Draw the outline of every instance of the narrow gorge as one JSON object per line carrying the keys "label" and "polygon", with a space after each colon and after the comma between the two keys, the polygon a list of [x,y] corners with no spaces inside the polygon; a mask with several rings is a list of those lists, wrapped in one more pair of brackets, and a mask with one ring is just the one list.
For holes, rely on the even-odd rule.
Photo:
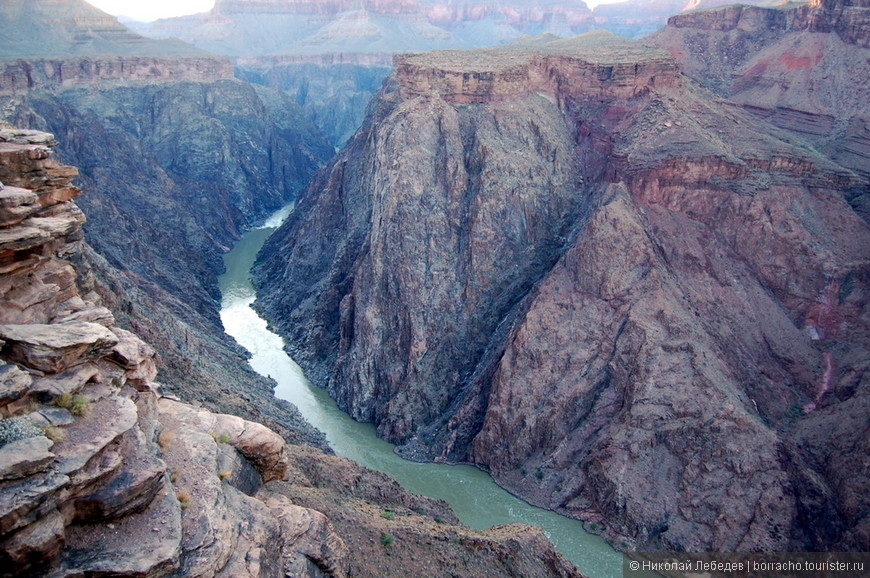
{"label": "narrow gorge", "polygon": [[446,503],[410,494],[393,479],[307,444],[290,443],[264,425],[183,402],[157,380],[157,351],[120,325],[95,289],[96,274],[82,255],[87,245],[81,229],[86,217],[73,201],[82,191],[70,183],[79,171],[51,159],[54,136],[36,131],[1,128],[0,141],[0,298],[5,305],[0,311],[0,576],[214,576],[233,577],[401,575],[448,571],[459,577],[502,576],[516,571],[525,576],[579,576],[575,568],[556,553],[540,529],[515,523],[479,533],[461,525]]}
{"label": "narrow gorge", "polygon": [[[868,411],[866,314],[870,228],[857,211],[868,177],[821,143],[759,118],[765,115],[710,92],[681,72],[680,53],[598,32],[569,39],[532,39],[503,48],[399,56],[362,129],[301,195],[296,212],[268,242],[256,274],[262,310],[288,340],[290,354],[355,418],[370,422],[409,459],[472,463],[488,470],[503,485],[532,502],[580,519],[627,548],[718,551],[866,549],[870,519],[867,487]],[[817,3],[807,7],[770,10],[793,23],[775,40],[807,34],[814,42],[836,44],[849,36],[830,26],[808,27],[845,3]],[[850,63],[866,62],[866,48],[853,44],[843,49]],[[855,77],[828,74],[826,80],[848,94]],[[841,10],[854,16],[849,31],[866,25],[866,9]]]}

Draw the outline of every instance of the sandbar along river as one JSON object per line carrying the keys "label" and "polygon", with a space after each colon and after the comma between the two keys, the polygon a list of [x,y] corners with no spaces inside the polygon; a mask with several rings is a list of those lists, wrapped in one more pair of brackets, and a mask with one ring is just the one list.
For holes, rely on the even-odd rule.
{"label": "sandbar along river", "polygon": [[256,297],[250,278],[250,270],[258,252],[267,238],[291,211],[292,207],[288,206],[269,218],[261,227],[249,231],[225,257],[227,272],[219,279],[222,298],[221,318],[226,331],[252,354],[250,364],[255,371],[277,381],[275,395],[295,404],[306,419],[325,434],[329,444],[338,455],[350,458],[367,467],[390,475],[412,492],[447,501],[466,525],[476,529],[484,529],[499,524],[518,522],[540,526],[561,553],[590,578],[622,577],[622,556],[600,538],[586,532],[580,522],[528,504],[498,486],[487,473],[473,467],[431,463],[424,464],[407,461],[394,454],[394,445],[377,438],[373,425],[359,423],[340,410],[325,390],[310,384],[299,367],[284,351],[282,338],[267,329],[267,323],[250,307]]}

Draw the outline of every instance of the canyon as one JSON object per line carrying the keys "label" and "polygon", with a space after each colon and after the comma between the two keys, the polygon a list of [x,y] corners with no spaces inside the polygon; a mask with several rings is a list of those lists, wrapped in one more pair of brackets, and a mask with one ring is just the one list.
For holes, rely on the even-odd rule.
{"label": "canyon", "polygon": [[[867,1],[831,0],[772,8],[732,6],[672,16],[667,27],[638,43],[598,30],[570,39],[520,34],[593,30],[599,12],[554,3],[538,14],[523,3],[366,2],[363,14],[341,1],[223,0],[210,14],[156,23],[199,44],[144,38],[80,0],[11,0],[0,5],[0,211],[0,428],[0,568],[7,573],[246,576],[313,575],[576,576],[538,529],[513,524],[478,533],[463,526],[445,503],[409,494],[392,479],[330,454],[323,437],[246,365],[246,352],[224,333],[217,312],[222,255],[247,229],[298,196],[296,212],[268,243],[256,274],[263,310],[309,375],[357,419],[372,422],[408,459],[475,464],[524,499],[578,519],[623,549],[728,550],[864,550],[870,545],[867,363],[868,210]],[[607,8],[622,31],[651,31],[671,9],[640,14],[631,6]],[[506,47],[407,54],[411,48],[455,47],[462,37]]]}
{"label": "canyon", "polygon": [[576,571],[557,554],[538,528],[514,525],[476,533],[462,526],[446,504],[406,493],[394,480],[305,444],[291,444],[264,425],[182,402],[158,384],[156,351],[133,333],[120,327],[96,290],[96,276],[85,258],[84,215],[73,201],[82,191],[71,184],[78,170],[53,160],[54,137],[46,132],[0,127],[0,289],[3,305],[0,316],[0,575],[227,576],[300,576],[401,575],[409,568],[426,575],[434,565],[458,576],[500,576],[515,570],[529,576],[577,576]]}
{"label": "canyon", "polygon": [[[292,101],[280,93],[234,80],[231,62],[182,43],[149,40],[126,29],[109,16],[81,1],[3,3],[3,38],[13,39],[3,47],[0,105],[6,123],[56,134],[56,155],[81,169],[77,184],[93,192],[79,201],[88,217],[86,228],[90,240],[80,254],[95,273],[95,289],[122,324],[158,349],[162,374],[173,388],[217,411],[236,413],[269,425],[291,439],[323,442],[291,405],[274,400],[271,383],[246,368],[244,351],[224,333],[217,311],[217,277],[223,269],[222,255],[246,227],[288,202],[332,152],[332,147]],[[28,36],[28,43],[13,42],[22,32]]]}
{"label": "canyon", "polygon": [[118,21],[78,0],[3,3],[0,91],[0,259],[0,561],[0,575],[83,575],[321,576],[431,574],[437,567],[458,576],[578,576],[577,570],[560,556],[538,528],[512,524],[481,532],[464,527],[446,503],[410,494],[391,478],[330,454],[323,437],[288,403],[273,397],[274,382],[251,371],[246,352],[224,333],[218,314],[217,276],[223,269],[222,255],[247,228],[290,201],[334,148],[293,101],[280,92],[234,79],[231,62],[179,42],[150,41],[119,25]]}
{"label": "canyon", "polygon": [[[640,43],[599,31],[569,39],[533,38],[499,48],[400,55],[360,130],[300,195],[295,213],[267,243],[256,271],[258,305],[288,341],[288,351],[353,417],[370,422],[409,459],[472,463],[491,472],[501,484],[531,502],[588,522],[590,528],[631,549],[742,551],[866,550],[870,536],[867,450],[870,439],[867,375],[868,229],[864,138],[867,7],[859,2],[827,1],[770,9],[729,7],[673,17],[667,29]],[[815,46],[830,47],[830,60],[803,53]],[[703,59],[729,63],[707,73]],[[837,120],[812,130],[829,113]],[[806,74],[787,78],[782,67]]]}

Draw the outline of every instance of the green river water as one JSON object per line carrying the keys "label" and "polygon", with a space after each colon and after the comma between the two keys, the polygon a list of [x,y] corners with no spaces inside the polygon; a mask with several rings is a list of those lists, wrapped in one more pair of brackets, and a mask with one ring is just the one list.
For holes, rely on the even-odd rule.
{"label": "green river water", "polygon": [[369,468],[381,471],[396,479],[412,492],[448,501],[465,525],[481,530],[497,524],[516,522],[539,525],[561,553],[590,578],[622,577],[622,555],[615,551],[602,539],[585,531],[580,522],[528,504],[498,486],[487,473],[473,467],[430,463],[424,464],[406,461],[395,454],[393,445],[378,438],[372,425],[357,422],[340,410],[325,390],[311,385],[299,367],[284,351],[282,338],[267,329],[267,324],[250,306],[256,298],[249,274],[257,254],[266,239],[289,213],[291,208],[287,207],[267,220],[265,226],[249,231],[225,257],[227,271],[220,279],[222,298],[221,318],[226,331],[253,355],[249,361],[255,371],[277,381],[275,395],[295,404],[307,420],[324,433],[336,454],[350,458]]}

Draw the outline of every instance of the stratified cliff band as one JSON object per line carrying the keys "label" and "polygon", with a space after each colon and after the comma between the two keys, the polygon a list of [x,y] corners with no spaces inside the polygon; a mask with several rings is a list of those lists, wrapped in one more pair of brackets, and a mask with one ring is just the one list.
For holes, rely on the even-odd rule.
{"label": "stratified cliff band", "polygon": [[[295,359],[357,419],[370,421],[409,458],[476,463],[524,498],[580,519],[629,547],[683,550],[866,550],[870,544],[868,345],[868,224],[856,212],[868,178],[823,146],[705,89],[685,75],[671,52],[597,33],[565,40],[534,39],[499,49],[400,56],[363,127],[304,193],[293,217],[268,241],[257,274],[263,310],[286,337]],[[829,28],[806,28],[832,6],[817,4],[791,19],[793,40],[830,42],[861,72],[867,51]],[[848,75],[831,73],[830,87]],[[867,10],[856,10],[862,28]]]}

